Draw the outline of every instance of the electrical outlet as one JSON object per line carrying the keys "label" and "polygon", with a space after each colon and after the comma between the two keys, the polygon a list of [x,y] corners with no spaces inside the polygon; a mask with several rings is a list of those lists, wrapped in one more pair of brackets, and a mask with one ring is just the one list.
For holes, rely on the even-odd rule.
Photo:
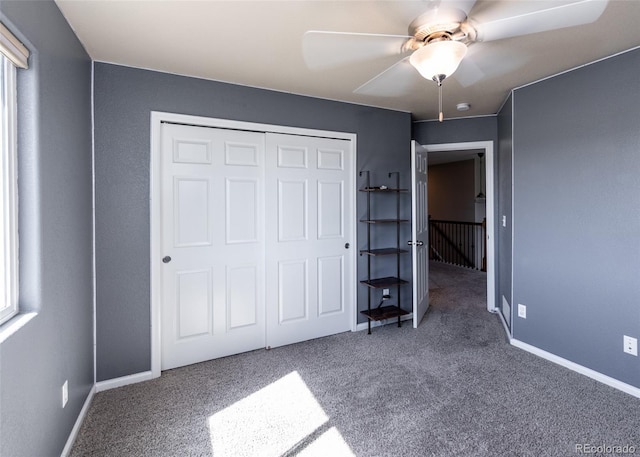
{"label": "electrical outlet", "polygon": [[624,335],[623,338],[623,343],[624,347],[623,348],[624,352],[630,354],[634,356],[638,356],[637,345],[637,339],[629,336]]}
{"label": "electrical outlet", "polygon": [[526,305],[520,304],[518,304],[518,317],[525,319],[526,319]]}
{"label": "electrical outlet", "polygon": [[66,405],[68,401],[68,380],[65,380],[64,384],[62,386],[62,407],[64,408]]}

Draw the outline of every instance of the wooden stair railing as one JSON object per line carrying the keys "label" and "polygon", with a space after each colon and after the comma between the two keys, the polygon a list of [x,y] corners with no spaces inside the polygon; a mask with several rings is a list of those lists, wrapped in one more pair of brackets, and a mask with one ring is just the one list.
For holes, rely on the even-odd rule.
{"label": "wooden stair railing", "polygon": [[479,269],[486,272],[486,219],[481,222],[468,222],[437,220],[429,218],[429,237],[431,258],[438,261],[470,268]]}

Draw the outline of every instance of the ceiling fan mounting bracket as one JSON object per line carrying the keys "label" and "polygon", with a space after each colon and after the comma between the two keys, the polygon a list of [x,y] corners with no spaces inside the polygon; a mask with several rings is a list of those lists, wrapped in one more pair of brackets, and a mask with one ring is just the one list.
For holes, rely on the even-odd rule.
{"label": "ceiling fan mounting bracket", "polygon": [[402,52],[414,51],[428,44],[443,41],[459,41],[468,45],[475,39],[475,31],[472,27],[467,27],[468,33],[464,31],[462,27],[459,26],[454,32],[443,30],[434,31],[422,38],[418,37],[412,37],[406,41],[402,48]]}
{"label": "ceiling fan mounting bracket", "polygon": [[473,42],[477,40],[477,32],[475,28],[468,20],[461,23],[459,33],[463,33],[465,37],[464,39],[466,44]]}
{"label": "ceiling fan mounting bracket", "polygon": [[425,45],[432,42],[453,40],[462,42],[468,44],[475,40],[477,36],[475,28],[467,21],[465,17],[460,17],[460,22],[450,22],[434,21],[431,14],[423,14],[415,19],[409,26],[408,33],[412,38],[408,40],[402,51],[411,50],[416,50]]}
{"label": "ceiling fan mounting bracket", "polygon": [[422,41],[426,40],[431,34],[444,32],[453,33],[460,29],[460,22],[440,23],[436,23],[432,22],[428,23],[417,23],[414,20],[409,27],[408,34],[416,38],[417,40]]}
{"label": "ceiling fan mounting bracket", "polygon": [[411,37],[404,43],[401,49],[402,54],[403,53],[411,51],[414,51],[420,48],[426,44],[422,41],[418,41],[413,37]]}
{"label": "ceiling fan mounting bracket", "polygon": [[423,40],[426,44],[431,43],[443,41],[451,41],[452,39],[452,34],[446,31],[439,31],[441,32],[436,32],[432,33],[429,35]]}

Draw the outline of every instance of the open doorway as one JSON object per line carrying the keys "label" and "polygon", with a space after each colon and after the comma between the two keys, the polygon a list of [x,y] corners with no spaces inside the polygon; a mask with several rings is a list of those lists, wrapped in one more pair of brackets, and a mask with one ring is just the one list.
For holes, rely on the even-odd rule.
{"label": "open doorway", "polygon": [[[432,162],[439,163],[446,163],[461,162],[467,160],[472,160],[474,169],[473,191],[475,196],[473,208],[467,208],[467,213],[472,212],[474,221],[484,214],[486,231],[486,255],[480,256],[484,264],[480,266],[486,268],[486,284],[487,310],[491,312],[497,312],[495,293],[495,246],[494,181],[494,149],[492,141],[482,141],[480,142],[472,142],[422,145],[427,151],[429,166]],[[473,258],[473,263],[477,265],[477,260]]]}

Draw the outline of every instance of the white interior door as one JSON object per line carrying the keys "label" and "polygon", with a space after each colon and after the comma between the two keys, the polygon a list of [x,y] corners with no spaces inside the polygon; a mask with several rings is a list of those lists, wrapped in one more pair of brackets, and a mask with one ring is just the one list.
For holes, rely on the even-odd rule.
{"label": "white interior door", "polygon": [[351,163],[351,142],[346,140],[267,133],[266,195],[267,199],[267,268],[267,346],[274,347],[350,330],[350,320],[353,309],[353,279],[351,227],[354,211],[352,207],[353,189]]}
{"label": "white interior door", "polygon": [[264,254],[265,250],[264,175],[265,136],[261,133],[170,124],[163,124],[161,139],[161,182],[162,190],[161,243],[163,252],[161,314],[161,367],[167,369],[259,348],[265,347],[265,317]]}
{"label": "white interior door", "polygon": [[427,150],[416,142],[412,140],[412,253],[413,277],[412,285],[413,289],[413,327],[417,328],[426,312],[429,305],[429,241],[427,183]]}

